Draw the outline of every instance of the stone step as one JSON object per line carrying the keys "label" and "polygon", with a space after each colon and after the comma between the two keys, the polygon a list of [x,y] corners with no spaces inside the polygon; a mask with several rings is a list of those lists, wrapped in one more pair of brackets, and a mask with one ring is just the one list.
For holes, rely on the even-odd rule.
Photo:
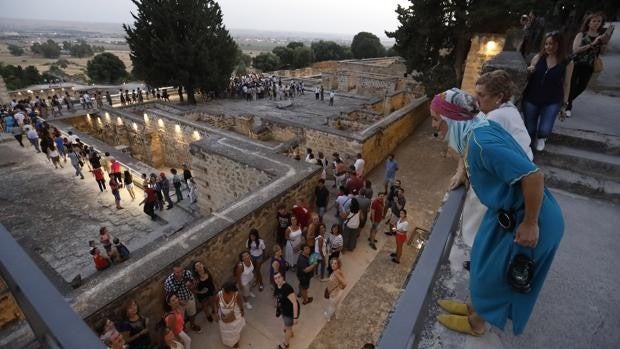
{"label": "stone step", "polygon": [[536,154],[535,161],[538,164],[544,166],[546,165],[571,171],[588,176],[592,176],[610,181],[620,182],[620,156],[611,155],[559,145],[550,144],[546,146],[544,151]]}
{"label": "stone step", "polygon": [[566,146],[598,153],[601,153],[614,156],[620,156],[620,137],[614,135],[604,134],[598,132],[585,130],[567,129],[569,128],[556,127],[552,135],[549,140],[549,143]]}
{"label": "stone step", "polygon": [[616,203],[620,203],[620,182],[598,178],[551,166],[544,166],[542,169],[545,176],[545,184],[546,186],[563,190],[585,196],[610,201]]}

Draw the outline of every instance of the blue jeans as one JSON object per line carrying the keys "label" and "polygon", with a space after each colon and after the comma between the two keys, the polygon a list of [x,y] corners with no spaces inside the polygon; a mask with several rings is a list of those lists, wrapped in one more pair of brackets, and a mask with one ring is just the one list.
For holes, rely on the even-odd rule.
{"label": "blue jeans", "polygon": [[532,141],[536,139],[545,139],[550,136],[557,116],[561,107],[560,103],[555,104],[541,105],[543,106],[536,105],[526,100],[523,103],[523,109],[525,125]]}

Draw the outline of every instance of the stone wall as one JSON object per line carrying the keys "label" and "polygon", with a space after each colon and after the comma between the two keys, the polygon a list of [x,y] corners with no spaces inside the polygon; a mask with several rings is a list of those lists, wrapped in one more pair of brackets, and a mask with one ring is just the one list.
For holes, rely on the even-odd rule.
{"label": "stone wall", "polygon": [[[483,64],[494,57],[501,52],[504,46],[505,39],[505,35],[495,34],[477,34],[472,37],[471,44],[466,60],[464,73],[461,88],[466,91],[473,94],[475,91],[475,82],[480,75]],[[489,42],[494,42],[490,44]]]}
{"label": "stone wall", "polygon": [[363,132],[370,135],[370,136],[364,140],[361,152],[366,163],[365,168],[369,171],[375,167],[382,165],[386,157],[395,150],[398,145],[405,139],[430,115],[428,98],[424,97],[415,101],[403,108],[395,112],[370,128]]}
{"label": "stone wall", "polygon": [[263,171],[245,164],[235,161],[222,154],[217,154],[207,147],[194,146],[192,149],[192,167],[200,198],[198,205],[203,214],[210,214],[224,207],[263,186],[272,180],[271,176]]}

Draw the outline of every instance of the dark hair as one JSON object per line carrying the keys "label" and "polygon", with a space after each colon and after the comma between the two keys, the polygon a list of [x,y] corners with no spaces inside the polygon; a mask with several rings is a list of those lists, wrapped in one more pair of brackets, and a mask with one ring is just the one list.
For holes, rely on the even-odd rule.
{"label": "dark hair", "polygon": [[367,179],[365,182],[365,188],[372,188],[372,183],[371,181]]}
{"label": "dark hair", "polygon": [[581,28],[581,32],[586,33],[589,29],[589,25],[591,20],[596,17],[601,17],[602,21],[600,29],[601,27],[602,29],[605,23],[605,14],[601,11],[596,11],[598,12],[591,13],[585,16]]}
{"label": "dark hair", "polygon": [[177,174],[177,170],[175,168],[171,168],[173,169],[170,169],[170,172],[173,174]]}
{"label": "dark hair", "polygon": [[405,214],[406,215],[407,215],[407,211],[405,209],[401,209],[400,212],[404,212]]}
{"label": "dark hair", "polygon": [[139,313],[139,305],[137,301],[133,298],[128,298],[130,299],[126,300],[123,307],[124,311],[124,315],[127,316],[127,309],[132,305],[130,304],[135,303],[137,308],[137,313]]}
{"label": "dark hair", "polygon": [[235,282],[231,281],[228,281],[224,283],[222,287],[223,291],[227,293],[230,292],[235,292],[237,291],[237,287]]}
{"label": "dark hair", "polygon": [[101,227],[99,231],[100,235],[104,233],[107,229],[104,225],[103,227]]}
{"label": "dark hair", "polygon": [[567,55],[566,50],[565,41],[563,37],[559,31],[553,31],[546,34],[542,42],[541,50],[539,54],[539,59],[544,59],[547,55],[544,48],[546,41],[550,38],[552,39],[555,45],[557,46],[556,58],[559,64],[565,61]]}
{"label": "dark hair", "polygon": [[192,266],[192,270],[194,277],[196,277],[200,274],[197,272],[196,265],[196,264],[200,262],[203,265],[205,272],[208,276],[208,278],[212,280],[212,277],[207,267],[204,262],[198,261],[193,261],[191,265]]}
{"label": "dark hair", "polygon": [[358,213],[360,209],[359,203],[357,199],[356,198],[352,198],[351,201],[351,203],[349,207],[350,212],[354,214]]}
{"label": "dark hair", "polygon": [[128,182],[132,180],[132,176],[128,170],[126,170],[124,171],[124,175],[125,181],[127,181]]}
{"label": "dark hair", "polygon": [[117,238],[113,238],[113,243],[116,244],[120,243],[120,240]]}
{"label": "dark hair", "polygon": [[256,228],[252,228],[248,234],[247,247],[249,249],[251,248],[251,244],[252,242],[251,237],[253,234],[256,238],[255,243],[256,248],[259,248],[259,242],[260,236],[258,231]]}
{"label": "dark hair", "polygon": [[318,182],[322,184],[326,183],[325,182],[325,179],[321,178],[321,180],[320,178]]}
{"label": "dark hair", "polygon": [[340,224],[335,223],[335,224],[332,225],[330,232],[333,232],[334,228],[336,228],[338,234],[341,234],[342,232],[342,228]]}
{"label": "dark hair", "polygon": [[172,311],[172,308],[170,304],[170,299],[174,296],[176,296],[178,299],[178,295],[176,292],[172,292],[168,294],[167,294],[165,298],[165,300],[164,309],[168,312]]}

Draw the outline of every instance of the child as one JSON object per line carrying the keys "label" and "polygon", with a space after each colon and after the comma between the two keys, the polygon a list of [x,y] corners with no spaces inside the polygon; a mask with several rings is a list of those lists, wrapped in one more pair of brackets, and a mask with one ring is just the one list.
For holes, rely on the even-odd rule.
{"label": "child", "polygon": [[130,252],[126,246],[122,243],[120,242],[118,238],[114,238],[113,240],[114,246],[118,253],[121,262],[127,260],[130,256]]}
{"label": "child", "polygon": [[110,266],[110,261],[100,253],[99,249],[95,247],[91,247],[90,249],[90,253],[92,256],[96,269],[100,271],[106,269]]}

